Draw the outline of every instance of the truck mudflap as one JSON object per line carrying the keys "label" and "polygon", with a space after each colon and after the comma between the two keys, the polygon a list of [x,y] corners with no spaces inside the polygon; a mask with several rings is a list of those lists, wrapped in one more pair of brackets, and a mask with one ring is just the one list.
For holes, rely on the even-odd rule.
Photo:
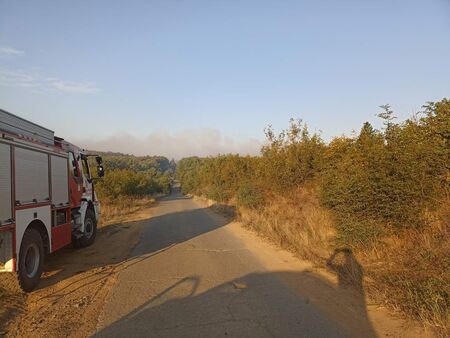
{"label": "truck mudflap", "polygon": [[14,250],[13,239],[13,228],[0,228],[0,272],[15,272],[15,261],[13,252]]}
{"label": "truck mudflap", "polygon": [[101,206],[99,201],[95,201],[94,204],[94,209],[96,217],[97,223],[101,222],[100,221],[101,213]]}

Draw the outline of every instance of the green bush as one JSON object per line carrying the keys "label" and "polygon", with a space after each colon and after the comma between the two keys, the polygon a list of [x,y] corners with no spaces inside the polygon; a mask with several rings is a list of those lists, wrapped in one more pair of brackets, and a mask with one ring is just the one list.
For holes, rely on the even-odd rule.
{"label": "green bush", "polygon": [[449,195],[447,175],[449,159],[448,134],[438,133],[434,130],[444,130],[450,126],[450,102],[444,99],[441,103],[426,106],[423,117],[410,119],[402,124],[393,124],[392,113],[388,106],[383,107],[388,111],[382,114],[386,119],[384,131],[376,131],[367,122],[356,138],[341,138],[333,140],[325,151],[324,167],[321,176],[322,200],[327,206],[336,211],[340,223],[348,222],[350,217],[373,225],[375,220],[398,229],[424,226],[423,212],[438,207],[437,201]]}
{"label": "green bush", "polygon": [[270,126],[266,131],[266,134],[269,144],[262,148],[262,173],[266,186],[272,190],[279,192],[289,190],[302,184],[309,180],[314,178],[320,173],[321,169],[323,152],[325,145],[318,134],[310,135],[306,125],[302,124],[302,122],[291,119],[289,128],[276,135]]}
{"label": "green bush", "polygon": [[253,183],[248,181],[241,184],[236,193],[236,201],[238,206],[255,209],[261,208],[264,204],[264,198],[263,191]]}
{"label": "green bush", "polygon": [[[106,173],[104,177],[96,182],[96,189],[101,198],[107,198],[112,199],[122,196],[128,196],[132,197],[150,195],[161,193],[167,194],[170,190],[170,184],[172,176],[175,170],[175,164],[173,160],[171,161],[164,157],[158,156],[145,156],[141,157],[116,153],[100,153],[103,158],[103,162]],[[91,167],[97,165],[92,157]]]}
{"label": "green bush", "polygon": [[96,187],[97,191],[101,197],[115,198],[121,196],[139,196],[150,195],[158,193],[167,193],[169,189],[170,178],[164,175],[160,175],[154,171],[142,172],[136,172],[129,170],[115,170],[107,172],[106,176],[98,181]]}

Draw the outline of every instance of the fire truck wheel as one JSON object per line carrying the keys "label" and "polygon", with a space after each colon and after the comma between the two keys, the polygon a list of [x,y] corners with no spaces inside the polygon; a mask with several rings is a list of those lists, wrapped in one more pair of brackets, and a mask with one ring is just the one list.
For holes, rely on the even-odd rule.
{"label": "fire truck wheel", "polygon": [[43,241],[39,233],[36,229],[30,228],[25,231],[20,250],[18,273],[20,287],[26,292],[30,292],[38,285],[42,272],[44,261],[44,252]]}
{"label": "fire truck wheel", "polygon": [[73,239],[73,246],[76,248],[80,248],[90,246],[95,241],[97,229],[97,223],[94,211],[91,209],[87,209],[84,222],[85,224],[85,232],[82,237]]}

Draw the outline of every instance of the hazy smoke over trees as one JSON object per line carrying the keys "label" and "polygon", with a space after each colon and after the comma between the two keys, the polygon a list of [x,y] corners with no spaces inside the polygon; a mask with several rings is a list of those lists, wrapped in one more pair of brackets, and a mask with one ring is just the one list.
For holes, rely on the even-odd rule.
{"label": "hazy smoke over trees", "polygon": [[109,137],[97,140],[93,139],[88,140],[84,139],[74,140],[69,140],[87,149],[94,149],[100,151],[112,151],[132,154],[137,155],[161,155],[170,158],[180,159],[184,157],[193,156],[205,156],[230,153],[238,153],[242,155],[258,155],[262,144],[259,140],[253,139],[236,139],[223,135],[219,130],[211,129],[190,129],[173,133],[165,131],[157,131],[141,137],[125,133],[121,134],[114,134]]}

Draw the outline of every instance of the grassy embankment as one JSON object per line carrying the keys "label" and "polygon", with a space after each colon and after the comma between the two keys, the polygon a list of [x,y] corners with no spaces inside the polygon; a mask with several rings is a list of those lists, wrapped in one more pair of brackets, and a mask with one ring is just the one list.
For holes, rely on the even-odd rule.
{"label": "grassy embankment", "polygon": [[[362,279],[357,275],[364,272],[364,289],[375,299],[397,309],[435,328],[442,333],[449,329],[450,281],[450,100],[427,104],[421,114],[401,123],[395,123],[395,117],[387,105],[379,116],[385,121],[382,130],[376,130],[368,123],[364,124],[359,134],[349,137],[337,137],[327,144],[316,134],[311,135],[304,124],[292,120],[290,128],[277,135],[270,128],[266,130],[268,145],[263,147],[259,157],[243,157],[231,155],[203,159],[187,158],[178,163],[177,176],[182,182],[183,192],[202,196],[237,207],[240,220],[249,227],[305,258],[344,274],[348,281],[356,283]],[[352,254],[355,264],[363,267],[344,266],[336,253]]]}

